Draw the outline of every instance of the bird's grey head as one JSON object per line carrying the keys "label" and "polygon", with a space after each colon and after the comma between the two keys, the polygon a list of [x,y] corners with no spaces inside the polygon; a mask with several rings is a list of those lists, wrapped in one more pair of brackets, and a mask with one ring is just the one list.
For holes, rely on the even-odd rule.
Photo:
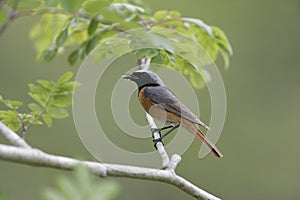
{"label": "bird's grey head", "polygon": [[160,85],[164,85],[163,81],[160,78],[157,74],[151,71],[147,70],[140,70],[130,73],[126,73],[126,74],[122,76],[122,78],[127,79],[128,79],[135,82],[138,86],[139,87],[146,85],[155,84]]}

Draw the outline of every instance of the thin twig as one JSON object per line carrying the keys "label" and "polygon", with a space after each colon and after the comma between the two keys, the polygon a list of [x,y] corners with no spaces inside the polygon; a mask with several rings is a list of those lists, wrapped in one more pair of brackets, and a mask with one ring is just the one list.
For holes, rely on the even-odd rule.
{"label": "thin twig", "polygon": [[100,163],[88,161],[82,161],[71,158],[60,156],[48,154],[36,149],[27,149],[0,144],[0,159],[19,163],[23,164],[27,164],[33,166],[41,166],[45,167],[61,169],[66,170],[71,170],[80,163],[84,165],[94,174],[102,177],[109,176],[119,177],[123,177],[164,182],[177,187],[178,188],[197,199],[210,200],[220,200],[216,197],[199,188],[193,184],[169,170],[164,170],[158,169],[137,167],[133,166],[110,164]]}
{"label": "thin twig", "polygon": [[[58,8],[51,8],[35,9],[22,11],[18,12],[14,9],[11,8],[4,4],[2,10],[7,13],[8,17],[6,21],[0,26],[0,37],[1,35],[7,27],[10,24],[16,19],[20,17],[26,16],[30,16],[41,15],[48,13],[51,14],[57,14],[70,15],[69,13],[62,9]],[[113,22],[106,21],[98,18],[94,18],[100,23],[106,25],[110,25],[114,28],[112,29],[115,30],[119,32],[123,32],[124,30],[116,26],[116,24],[111,23]],[[78,12],[78,13],[73,14],[77,17],[87,19],[91,19],[94,17],[85,13]]]}
{"label": "thin twig", "polygon": [[152,28],[151,27],[148,23],[148,21],[144,19],[144,18],[141,14],[137,13],[136,16],[141,20],[137,23],[139,24],[145,28],[147,32],[148,31]]}
{"label": "thin twig", "polygon": [[2,8],[3,11],[6,12],[7,16],[8,15],[7,19],[0,27],[0,37],[1,35],[10,23],[16,18],[17,18],[17,13],[13,10],[7,6],[5,4]]}
{"label": "thin twig", "polygon": [[148,70],[150,67],[151,58],[141,58],[143,59],[139,59],[137,63],[138,63],[139,69],[144,70]]}

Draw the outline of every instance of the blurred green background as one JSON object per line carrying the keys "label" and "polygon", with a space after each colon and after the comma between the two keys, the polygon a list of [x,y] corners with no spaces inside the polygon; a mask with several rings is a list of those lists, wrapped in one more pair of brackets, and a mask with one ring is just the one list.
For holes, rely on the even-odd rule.
{"label": "blurred green background", "polygon": [[[220,1],[190,0],[180,1],[144,0],[153,11],[161,9],[178,10],[184,16],[200,18],[208,24],[218,26],[224,30],[233,47],[234,51],[229,70],[225,71],[220,60],[218,62],[226,87],[228,104],[227,120],[217,147],[226,155],[223,159],[216,159],[212,154],[201,160],[198,159],[199,142],[195,141],[188,151],[183,155],[183,159],[177,169],[177,173],[204,189],[224,199],[299,199],[300,180],[299,133],[300,105],[300,61],[299,57],[300,47],[300,0],[272,0],[258,1],[234,0]],[[12,24],[0,38],[0,94],[7,98],[19,99],[25,102],[31,101],[27,95],[27,84],[33,82],[37,79],[55,79],[65,71],[70,70],[76,71],[78,67],[70,68],[65,57],[59,57],[49,64],[35,61],[35,53],[32,43],[28,37],[30,28],[38,18],[29,18],[25,17]],[[0,191],[5,193],[12,199],[38,199],[42,188],[54,184],[55,176],[64,172],[58,170],[34,167],[0,161]],[[32,127],[29,132],[27,138],[31,145],[50,153],[86,159],[93,159],[81,143],[75,131],[73,120],[70,118],[66,120],[55,120],[53,128],[49,129],[44,126]],[[121,178],[114,179],[121,183],[121,192],[118,198],[123,200],[136,199],[168,199],[179,200],[192,198],[174,187],[161,183]],[[204,109],[201,114],[206,122],[209,115],[209,109]],[[200,99],[208,91],[204,90],[197,91]],[[113,127],[110,132],[118,132],[118,129]],[[5,143],[5,139],[0,136],[0,142]],[[119,73],[128,69],[118,69]],[[110,91],[105,91],[102,95],[109,94]],[[140,107],[138,111],[142,115]],[[131,140],[127,140],[128,146]],[[205,104],[206,100],[200,103]]]}

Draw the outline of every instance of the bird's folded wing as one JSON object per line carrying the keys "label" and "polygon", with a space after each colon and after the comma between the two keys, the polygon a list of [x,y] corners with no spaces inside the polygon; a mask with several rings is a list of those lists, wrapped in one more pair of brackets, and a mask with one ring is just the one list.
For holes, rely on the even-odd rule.
{"label": "bird's folded wing", "polygon": [[165,110],[182,117],[192,122],[200,125],[206,127],[204,128],[209,128],[208,126],[199,120],[197,116],[192,113],[185,105],[181,103],[169,89],[164,86],[148,86],[144,91],[145,95],[153,102]]}

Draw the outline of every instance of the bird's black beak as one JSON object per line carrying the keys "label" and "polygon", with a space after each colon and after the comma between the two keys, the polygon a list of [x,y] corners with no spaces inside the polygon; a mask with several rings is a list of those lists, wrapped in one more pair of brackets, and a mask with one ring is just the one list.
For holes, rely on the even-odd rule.
{"label": "bird's black beak", "polygon": [[134,74],[129,73],[125,73],[122,77],[122,78],[132,80],[136,78],[132,75]]}

